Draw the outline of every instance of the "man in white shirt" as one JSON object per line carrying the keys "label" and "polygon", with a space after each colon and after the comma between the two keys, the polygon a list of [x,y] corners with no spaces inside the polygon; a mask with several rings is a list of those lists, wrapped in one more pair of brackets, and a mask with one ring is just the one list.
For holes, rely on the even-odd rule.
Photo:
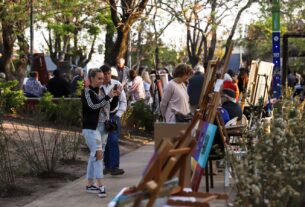
{"label": "man in white shirt", "polygon": [[[120,136],[120,119],[122,115],[127,109],[127,103],[126,96],[124,91],[122,91],[119,97],[115,97],[111,99],[110,106],[110,119],[116,122],[118,126],[117,130],[109,132],[106,146],[104,154],[104,162],[105,166],[104,170],[104,174],[119,175],[124,174],[124,170],[119,168],[119,164],[120,164],[119,160],[120,158],[119,145],[118,141]],[[105,94],[108,94],[111,90],[113,88],[117,85],[117,87],[122,84],[117,80],[111,79],[111,69],[108,65],[104,65],[100,67],[104,75],[103,83],[101,87]]]}

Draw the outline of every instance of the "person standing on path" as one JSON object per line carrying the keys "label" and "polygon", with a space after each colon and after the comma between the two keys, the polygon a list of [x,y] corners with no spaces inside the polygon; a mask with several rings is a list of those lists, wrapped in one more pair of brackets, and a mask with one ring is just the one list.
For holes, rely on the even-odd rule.
{"label": "person standing on path", "polygon": [[[119,168],[120,162],[119,140],[120,136],[121,128],[121,124],[120,120],[122,115],[127,109],[127,104],[126,95],[123,89],[119,97],[115,97],[111,100],[110,107],[110,120],[117,124],[117,130],[109,132],[106,146],[104,156],[104,163],[105,165],[104,174],[121,175],[125,173],[125,171]],[[110,91],[115,87],[122,88],[120,82],[111,78],[112,72],[111,74],[111,69],[108,65],[104,65],[99,68],[103,71],[104,76],[103,83],[101,89],[106,95]]]}
{"label": "person standing on path", "polygon": [[185,116],[190,113],[189,97],[187,91],[187,87],[185,83],[186,82],[187,82],[192,73],[192,68],[188,65],[183,63],[178,65],[175,67],[173,74],[174,79],[171,80],[166,87],[164,91],[164,93],[160,103],[160,110],[162,115],[165,119],[166,124],[167,123],[174,123],[177,121],[176,118],[176,114],[181,114]]}
{"label": "person standing on path", "polygon": [[[82,132],[86,140],[86,143],[90,151],[90,153],[88,161],[86,177],[87,181],[86,190],[89,193],[97,193],[99,197],[106,197],[106,191],[105,187],[102,182],[103,174],[103,152],[105,147],[108,133],[105,133],[104,124],[99,124],[99,117],[102,110],[107,110],[107,105],[109,111],[110,99],[115,97],[120,94],[120,90],[111,90],[103,97],[99,96],[99,89],[102,83],[103,78],[103,74],[101,70],[97,69],[91,69],[89,75],[89,79],[90,83],[89,87],[82,90],[81,98],[82,106],[83,124],[83,128]],[[95,178],[97,183],[93,182]]]}

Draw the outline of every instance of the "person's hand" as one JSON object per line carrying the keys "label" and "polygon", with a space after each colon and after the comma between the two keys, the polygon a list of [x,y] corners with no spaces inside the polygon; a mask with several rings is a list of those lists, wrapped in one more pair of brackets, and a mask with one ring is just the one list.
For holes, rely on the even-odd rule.
{"label": "person's hand", "polygon": [[123,89],[121,85],[119,85],[116,89],[112,88],[110,92],[109,91],[108,95],[110,98],[117,96],[119,96],[121,93]]}

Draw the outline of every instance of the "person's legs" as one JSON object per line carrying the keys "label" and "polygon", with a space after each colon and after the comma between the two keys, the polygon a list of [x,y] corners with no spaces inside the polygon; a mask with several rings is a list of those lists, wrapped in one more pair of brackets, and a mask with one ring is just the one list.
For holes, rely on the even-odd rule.
{"label": "person's legs", "polygon": [[120,169],[119,168],[119,162],[120,156],[119,145],[118,141],[120,136],[120,117],[115,116],[111,116],[110,118],[117,123],[118,129],[112,132],[109,132],[106,148],[105,153],[106,153],[105,157],[107,160],[105,163],[106,170],[104,171],[106,172],[110,172],[112,176],[113,175],[120,175],[124,173],[124,170]]}
{"label": "person's legs", "polygon": [[[104,169],[104,174],[108,174],[105,172],[106,171],[110,169],[110,155],[109,144],[107,144],[106,143],[104,154],[104,163],[105,169]],[[108,137],[107,142],[108,143],[109,139],[109,134],[106,136]]]}
{"label": "person's legs", "polygon": [[[85,129],[84,131],[83,129],[83,135],[85,136],[87,145],[88,145],[90,152],[87,168],[87,174],[86,176],[87,180],[87,184],[86,191],[90,193],[98,193],[100,197],[104,197],[106,196],[106,192],[104,186],[102,185],[103,171],[103,165],[102,161],[103,155],[103,147],[102,143],[101,134],[98,130],[89,130]],[[98,187],[94,185],[94,177],[95,177],[97,181]]]}
{"label": "person's legs", "polygon": [[90,151],[90,152],[88,160],[86,177],[87,181],[87,186],[95,185],[94,184],[94,163],[96,159],[95,157],[96,151],[96,146],[95,137],[97,134],[95,130],[84,129],[83,132],[83,134],[86,140],[86,143]]}

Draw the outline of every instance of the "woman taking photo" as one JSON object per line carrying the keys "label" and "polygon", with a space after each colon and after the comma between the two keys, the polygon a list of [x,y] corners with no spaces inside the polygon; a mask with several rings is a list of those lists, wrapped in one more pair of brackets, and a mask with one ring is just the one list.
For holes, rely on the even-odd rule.
{"label": "woman taking photo", "polygon": [[176,114],[181,113],[179,114],[186,115],[190,112],[189,99],[187,91],[186,83],[189,78],[192,74],[192,67],[186,64],[179,64],[174,70],[173,75],[174,79],[171,80],[166,87],[160,104],[160,108],[162,116],[165,118],[165,122],[169,123],[172,122],[176,122]]}
{"label": "woman taking photo", "polygon": [[[102,83],[103,78],[103,74],[101,70],[97,69],[91,69],[89,73],[88,78],[90,83],[89,87],[85,88],[82,92],[81,98],[82,104],[83,124],[83,128],[82,132],[86,140],[86,143],[90,151],[87,168],[87,175],[86,173],[87,182],[86,191],[89,193],[96,193],[100,197],[106,197],[106,191],[105,187],[102,182],[103,174],[103,153],[106,143],[108,134],[104,131],[104,125],[99,123],[99,116],[105,114],[100,112],[110,109],[110,100],[111,98],[120,94],[120,88],[115,90],[113,88],[108,94],[103,97],[99,96],[99,89]],[[96,184],[94,180],[94,179],[96,179]]]}

